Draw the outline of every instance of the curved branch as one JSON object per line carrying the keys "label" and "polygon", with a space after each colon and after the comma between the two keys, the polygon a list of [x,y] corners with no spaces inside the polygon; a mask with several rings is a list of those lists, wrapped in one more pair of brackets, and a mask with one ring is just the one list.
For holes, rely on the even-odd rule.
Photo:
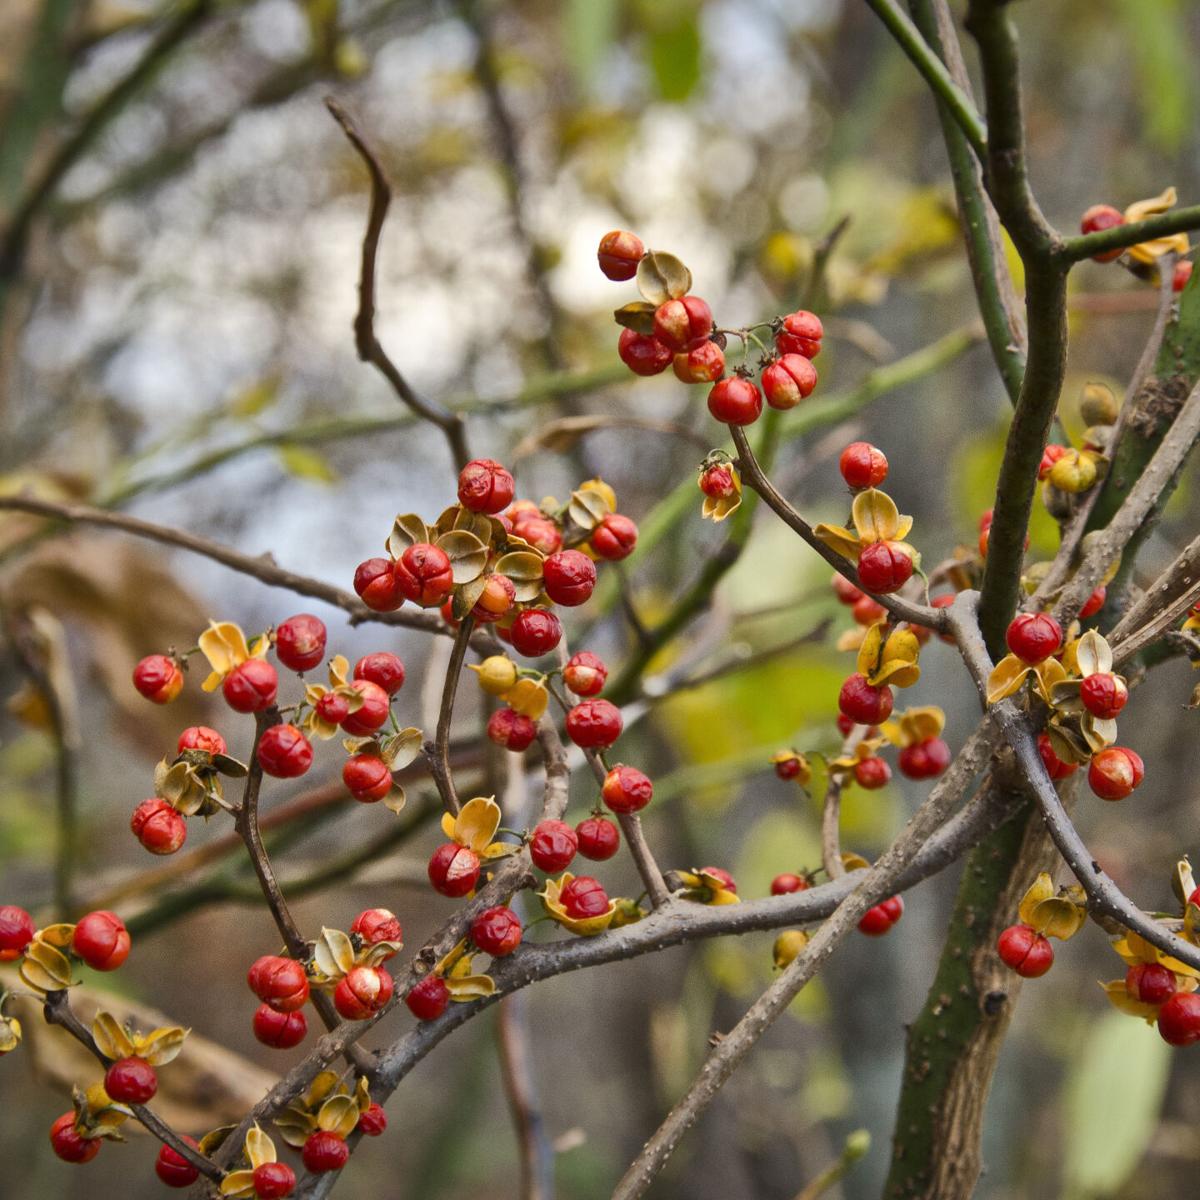
{"label": "curved branch", "polygon": [[1142,242],[1200,229],[1200,204],[1153,216],[1138,222],[1126,223],[1098,232],[1065,239],[1058,252],[1062,260],[1073,264],[1100,254],[1126,249]]}

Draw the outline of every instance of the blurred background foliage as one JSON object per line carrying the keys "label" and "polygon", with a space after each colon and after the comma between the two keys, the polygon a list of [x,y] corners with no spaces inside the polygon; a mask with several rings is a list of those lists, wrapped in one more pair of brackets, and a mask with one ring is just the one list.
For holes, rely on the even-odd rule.
{"label": "blurred background foliage", "polygon": [[[848,663],[831,645],[849,620],[829,595],[826,569],[767,514],[718,528],[700,522],[695,440],[622,427],[623,416],[651,417],[715,438],[699,390],[622,373],[609,311],[633,293],[600,277],[592,257],[599,234],[620,225],[685,258],[723,325],[738,325],[794,307],[822,239],[848,217],[827,267],[820,391],[781,423],[775,476],[812,520],[844,517],[834,451],[859,434],[887,448],[895,494],[929,565],[974,540],[977,517],[990,504],[1008,409],[976,322],[933,105],[915,74],[863,5],[835,0],[223,0],[5,0],[0,18],[0,488],[81,499],[180,525],[347,587],[355,563],[377,551],[396,511],[440,512],[455,483],[438,434],[415,425],[354,353],[350,326],[367,193],[363,169],[320,103],[330,91],[350,105],[383,157],[398,194],[382,242],[378,333],[413,384],[467,411],[474,450],[499,458],[565,414],[603,413],[611,423],[552,453],[533,445],[516,465],[522,495],[563,495],[584,472],[602,471],[643,531],[642,546],[589,608],[586,645],[623,664],[632,724],[621,751],[659,780],[648,833],[667,865],[724,864],[748,897],[765,893],[772,875],[819,862],[817,804],[774,778],[766,759],[777,746],[832,750],[835,691]],[[113,903],[140,933],[128,971],[104,980],[237,1052],[250,1081],[286,1060],[252,1041],[243,969],[276,940],[243,864],[221,854],[220,829],[193,829],[186,872],[147,859],[127,832],[128,813],[149,790],[153,764],[188,721],[233,724],[195,691],[166,712],[136,702],[126,676],[138,655],[191,641],[209,614],[258,629],[306,607],[328,620],[337,650],[398,649],[411,669],[400,714],[421,724],[423,667],[443,670],[445,646],[344,620],[209,563],[93,531],[44,538],[32,520],[0,520],[3,609],[48,613],[62,643],[76,725],[80,830],[66,881],[78,903]],[[913,892],[902,925],[884,941],[852,940],[733,1080],[657,1186],[656,1197],[790,1199],[836,1155],[850,1129],[868,1128],[874,1147],[840,1187],[850,1200],[878,1195],[888,1155],[905,1024],[921,1005],[948,914],[954,871]],[[981,1198],[1186,1196],[1200,1159],[1200,1085],[1186,1053],[1169,1054],[1153,1030],[1110,1015],[1096,983],[1118,970],[1096,930],[1062,952],[1052,977],[1027,989],[995,1082]],[[599,1200],[692,1075],[712,1031],[729,1027],[770,976],[769,935],[686,948],[547,982],[529,997],[536,1070],[564,1197]],[[1034,181],[1047,214],[1064,229],[1093,201],[1123,205],[1174,183],[1186,203],[1200,195],[1195,61],[1200,14],[1183,0],[1020,5]],[[498,1082],[490,1012],[426,1060],[389,1106],[390,1134],[357,1154],[338,1195],[437,1199],[515,1194],[516,1152]],[[419,884],[435,835],[423,800],[399,819],[340,800],[335,754],[300,784],[273,784],[264,806],[294,815],[273,834],[284,881],[306,880],[300,923],[342,925],[368,903],[395,908],[416,945],[449,907]],[[1139,693],[1126,725],[1151,770],[1134,804],[1081,803],[1078,819],[1106,868],[1149,906],[1166,902],[1170,863],[1193,846],[1200,753],[1186,728],[1187,666],[1168,664]],[[76,1173],[32,1146],[64,1104],[53,1038],[0,1064],[4,1192],[34,1198],[159,1195],[145,1137]],[[52,740],[11,715],[0,722],[0,861],[4,899],[52,910],[58,851]],[[1152,322],[1153,294],[1116,268],[1087,265],[1073,274],[1067,427],[1083,382],[1126,380]],[[899,827],[922,787],[904,782],[845,800],[844,843],[870,855]],[[943,704],[953,745],[975,721],[975,698],[950,649],[934,642],[910,702]],[[1144,558],[1148,571],[1197,520],[1195,489],[1184,488]],[[730,564],[709,603],[678,615],[674,607],[727,538]],[[192,1070],[215,1118],[232,1084],[199,1047]],[[464,688],[459,762],[478,777],[477,697]],[[675,613],[682,635],[640,651],[628,608],[649,628]],[[603,870],[611,889],[637,890],[621,859]],[[1054,547],[1044,512],[1033,530],[1033,554]],[[686,675],[717,671],[716,679],[663,696]],[[22,675],[6,656],[0,684],[17,695]],[[575,813],[592,803],[592,784],[577,778]]]}

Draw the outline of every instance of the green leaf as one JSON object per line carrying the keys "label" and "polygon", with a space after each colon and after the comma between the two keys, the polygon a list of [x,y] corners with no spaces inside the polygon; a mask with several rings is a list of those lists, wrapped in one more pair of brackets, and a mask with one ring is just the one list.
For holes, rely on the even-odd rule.
{"label": "green leaf", "polygon": [[698,22],[694,17],[672,28],[652,31],[647,37],[647,56],[658,94],[664,101],[681,102],[689,98],[700,81],[701,73],[702,39]]}
{"label": "green leaf", "polygon": [[231,416],[249,418],[259,415],[276,402],[280,392],[281,378],[276,375],[271,375],[248,386],[233,395],[228,404],[228,411]]}
{"label": "green leaf", "polygon": [[1092,1021],[1082,1044],[1070,1058],[1071,1068],[1064,1086],[1065,1142],[1063,1149],[1064,1196],[1071,1200],[1091,1200],[1118,1195],[1145,1154],[1157,1125],[1173,1052],[1152,1027],[1113,1011]]}
{"label": "green leaf", "polygon": [[1138,76],[1137,96],[1144,123],[1145,134],[1158,150],[1170,153],[1178,150],[1190,127],[1196,100],[1188,27],[1189,5],[1180,0],[1162,0],[1149,4],[1142,0],[1118,0],[1116,15],[1131,49]]}
{"label": "green leaf", "polygon": [[594,81],[605,56],[614,39],[617,29],[618,9],[617,0],[568,0],[562,7],[563,35],[566,57],[577,87],[582,91],[588,90]]}
{"label": "green leaf", "polygon": [[338,478],[337,474],[324,456],[311,448],[294,445],[281,445],[277,453],[281,464],[288,473],[298,478],[307,479],[326,484],[336,482]]}

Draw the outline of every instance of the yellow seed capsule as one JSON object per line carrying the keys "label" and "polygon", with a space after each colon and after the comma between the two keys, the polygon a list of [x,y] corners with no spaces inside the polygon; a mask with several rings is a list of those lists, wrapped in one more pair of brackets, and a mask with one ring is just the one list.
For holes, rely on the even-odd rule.
{"label": "yellow seed capsule", "polygon": [[494,696],[502,696],[517,683],[517,665],[504,655],[493,655],[485,659],[479,665],[471,664],[469,668],[477,672],[479,683],[483,691]]}
{"label": "yellow seed capsule", "polygon": [[644,918],[647,913],[635,901],[629,898],[616,898],[614,901],[615,909],[610,928],[617,928],[634,923]]}
{"label": "yellow seed capsule", "polygon": [[615,493],[611,486],[601,478],[594,478],[581,484],[578,490],[595,492],[603,498],[611,511],[616,511],[617,504]]}
{"label": "yellow seed capsule", "polygon": [[782,969],[788,966],[804,949],[809,941],[808,936],[803,930],[785,930],[777,936],[773,945],[773,955],[776,968]]}
{"label": "yellow seed capsule", "polygon": [[18,1046],[21,1040],[22,1033],[20,1021],[13,1017],[0,1017],[0,1055],[7,1054]]}
{"label": "yellow seed capsule", "polygon": [[1119,414],[1119,406],[1113,392],[1103,384],[1089,383],[1084,387],[1080,403],[1081,416],[1088,426],[1099,425],[1109,426],[1115,423]]}
{"label": "yellow seed capsule", "polygon": [[1067,493],[1078,494],[1084,492],[1096,482],[1097,476],[1096,460],[1094,456],[1075,450],[1068,450],[1051,468],[1049,480],[1055,487]]}

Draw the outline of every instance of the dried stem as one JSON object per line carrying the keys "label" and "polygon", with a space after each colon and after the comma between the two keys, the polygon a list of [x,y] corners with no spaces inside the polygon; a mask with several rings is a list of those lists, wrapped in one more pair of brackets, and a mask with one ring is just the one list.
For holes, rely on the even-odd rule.
{"label": "dried stem", "polygon": [[[216,1164],[187,1142],[151,1110],[144,1105],[128,1104],[136,1120],[149,1132],[189,1162],[208,1179],[219,1181],[223,1173]],[[44,1018],[48,1024],[57,1025],[66,1030],[87,1049],[106,1067],[113,1061],[102,1053],[89,1030],[79,1019],[70,1006],[69,993],[65,990],[47,992],[43,1008]]]}
{"label": "dried stem", "polygon": [[462,417],[441,405],[421,397],[412,387],[385,351],[375,332],[375,282],[378,245],[391,197],[391,188],[378,158],[343,107],[333,97],[326,97],[326,106],[366,165],[371,178],[371,193],[367,227],[362,244],[358,310],[354,323],[356,347],[360,360],[370,363],[384,376],[402,402],[417,415],[441,430],[446,439],[456,466],[460,470],[470,459]]}
{"label": "dried stem", "polygon": [[455,698],[474,624],[470,614],[464,617],[456,634],[452,652],[446,671],[434,742],[425,742],[424,753],[447,812],[456,816],[461,807],[454,784],[449,759],[449,742]]}
{"label": "dried stem", "polygon": [[[846,778],[844,772],[831,770],[828,775],[826,791],[822,808],[821,841],[822,864],[828,877],[837,880],[846,873],[840,851],[840,801]],[[855,725],[845,739],[841,751],[841,756],[853,754],[867,732],[867,726]]]}

